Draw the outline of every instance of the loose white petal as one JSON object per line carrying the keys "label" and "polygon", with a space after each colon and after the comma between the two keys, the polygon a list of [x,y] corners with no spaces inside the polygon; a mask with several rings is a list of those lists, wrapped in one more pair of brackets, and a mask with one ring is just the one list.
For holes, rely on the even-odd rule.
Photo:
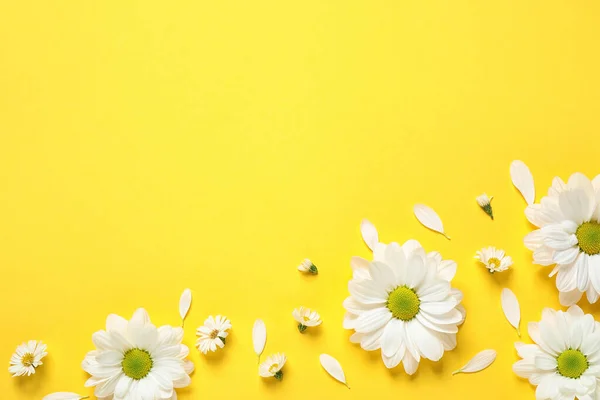
{"label": "loose white petal", "polygon": [[190,308],[192,299],[192,294],[190,289],[185,289],[181,295],[179,303],[179,313],[182,320],[182,327],[184,324],[184,322],[187,314]]}
{"label": "loose white petal", "polygon": [[506,317],[509,322],[516,330],[519,337],[521,336],[519,327],[520,321],[520,307],[516,296],[509,288],[504,288],[501,293],[501,303],[503,311]]}
{"label": "loose white petal", "polygon": [[423,204],[416,204],[414,207],[414,214],[421,224],[428,228],[441,234],[449,240],[451,239],[445,234],[442,221],[436,212],[431,208]]}
{"label": "loose white petal", "polygon": [[513,185],[517,188],[522,195],[526,201],[528,205],[532,205],[535,201],[535,190],[533,177],[529,169],[525,163],[519,160],[516,160],[511,163],[510,169],[510,173]]}
{"label": "loose white petal", "polygon": [[364,218],[361,222],[360,231],[361,229],[362,238],[369,248],[373,251],[378,242],[379,242],[377,229],[375,227],[371,222]]}
{"label": "loose white petal", "polygon": [[57,392],[45,396],[42,400],[76,400],[87,399],[90,397],[88,396],[83,396],[76,393],[68,392]]}
{"label": "loose white petal", "polygon": [[261,319],[257,319],[254,324],[252,334],[253,344],[254,350],[258,357],[260,362],[260,357],[264,350],[266,342],[266,328],[265,324]]}
{"label": "loose white petal", "polygon": [[325,371],[335,379],[344,384],[350,389],[346,381],[345,375],[342,368],[340,364],[336,359],[331,356],[327,354],[321,354],[319,358],[321,364]]}
{"label": "loose white petal", "polygon": [[486,368],[492,364],[495,360],[497,354],[495,350],[483,350],[477,354],[464,366],[460,369],[451,373],[454,375],[461,373],[472,373],[480,371]]}

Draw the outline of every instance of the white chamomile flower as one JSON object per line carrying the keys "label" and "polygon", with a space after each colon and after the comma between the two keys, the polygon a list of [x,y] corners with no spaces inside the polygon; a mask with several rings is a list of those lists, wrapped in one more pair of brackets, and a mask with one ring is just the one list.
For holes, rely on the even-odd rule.
{"label": "white chamomile flower", "polygon": [[305,307],[295,308],[292,313],[293,317],[298,323],[298,329],[301,334],[309,327],[314,327],[320,325],[322,321],[319,314],[315,311]]}
{"label": "white chamomile flower", "polygon": [[223,348],[225,344],[228,333],[227,331],[232,328],[232,323],[225,317],[217,314],[216,318],[210,316],[204,321],[204,325],[197,328],[196,334],[198,338],[196,342],[196,346],[201,353],[206,354],[210,351],[215,352],[219,348]]}
{"label": "white chamomile flower", "polygon": [[459,326],[464,320],[464,309],[460,304],[462,293],[452,288],[450,283],[456,272],[456,262],[443,260],[438,252],[427,253],[416,240],[409,240],[402,246],[396,243],[387,244],[377,243],[374,247],[374,262],[353,256],[351,263],[355,275],[348,285],[350,296],[344,302],[347,313],[344,319],[344,328],[356,331],[349,339],[355,343],[359,343],[363,349],[370,351],[380,349],[383,361],[387,368],[394,368],[402,361],[406,373],[413,375],[417,370],[421,357],[435,361],[440,360],[445,350],[452,350],[456,345],[456,334]]}
{"label": "white chamomile flower", "polygon": [[259,365],[258,371],[260,376],[264,378],[274,377],[278,380],[282,380],[283,376],[283,372],[282,369],[285,364],[287,360],[285,354],[281,353],[276,353],[269,356],[264,362]]}
{"label": "white chamomile flower", "polygon": [[475,258],[480,262],[488,269],[490,273],[501,272],[507,270],[513,263],[512,258],[506,255],[504,250],[498,249],[492,246],[477,251]]}
{"label": "white chamomile flower", "polygon": [[554,179],[547,196],[543,197],[539,204],[532,204],[526,208],[525,213],[531,223],[540,228],[527,235],[524,240],[526,247],[533,251],[534,263],[545,266],[556,265],[550,276],[556,275],[556,286],[559,291],[561,304],[567,306],[577,303],[585,291],[590,304],[598,301],[600,290],[600,174],[592,181],[579,172],[571,176],[566,184],[558,177]]}
{"label": "white chamomile flower", "polygon": [[40,341],[31,340],[26,343],[23,343],[17,347],[15,352],[12,356],[10,360],[9,372],[15,377],[22,376],[29,376],[35,373],[37,367],[43,364],[41,360],[47,355],[46,350],[48,346]]}
{"label": "white chamomile flower", "polygon": [[493,220],[494,219],[493,212],[491,205],[491,201],[493,200],[493,195],[492,197],[488,197],[487,193],[483,193],[483,194],[477,197],[476,200],[481,209]]}
{"label": "white chamomile flower", "polygon": [[300,265],[298,266],[298,270],[302,272],[305,272],[313,274],[318,274],[318,270],[316,266],[317,265],[314,265],[310,259],[304,259]]}
{"label": "white chamomile flower", "polygon": [[594,321],[592,316],[584,313],[578,306],[571,306],[566,312],[553,310],[548,308],[543,310],[542,321],[529,323],[528,330],[531,338],[536,344],[514,343],[521,360],[517,361],[513,366],[513,371],[519,376],[528,379],[532,385],[536,385],[536,399],[564,400],[577,398],[581,400],[589,400],[598,399],[597,384],[600,377],[600,324]]}
{"label": "white chamomile flower", "polygon": [[108,315],[106,322],[106,329],[95,332],[91,337],[97,349],[89,352],[82,363],[82,368],[91,375],[85,385],[86,387],[95,386],[95,397],[106,400],[126,400],[130,399],[155,400],[177,400],[177,395],[174,389],[188,386],[191,382],[189,374],[194,370],[193,363],[185,358],[190,354],[188,347],[182,344],[184,330],[180,327],[162,326],[158,328],[151,323],[148,313],[140,307],[129,321],[115,314]]}

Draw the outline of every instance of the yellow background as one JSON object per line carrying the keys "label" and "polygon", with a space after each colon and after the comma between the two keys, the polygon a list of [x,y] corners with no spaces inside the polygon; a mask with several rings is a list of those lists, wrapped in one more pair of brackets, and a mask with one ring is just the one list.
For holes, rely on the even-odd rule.
{"label": "yellow background", "polygon": [[[5,369],[0,380],[1,399],[36,399],[60,389],[86,393],[80,362],[91,346],[91,333],[103,328],[106,315],[116,313],[129,317],[137,307],[145,306],[156,324],[178,324],[177,302],[185,286],[194,290],[194,304],[186,326],[185,343],[193,347],[196,328],[208,315],[222,313],[231,318],[234,331],[224,351],[206,358],[192,348],[191,357],[197,367],[191,388],[179,391],[181,400],[238,398],[291,399],[366,398],[531,399],[534,389],[511,373],[516,335],[500,312],[500,288],[510,286],[520,298],[524,322],[539,319],[543,306],[559,307],[557,292],[545,269],[533,265],[521,239],[532,229],[523,216],[524,202],[511,185],[508,170],[511,159],[522,159],[532,168],[540,198],[556,174],[566,179],[574,171],[599,174],[600,110],[600,4],[589,0],[559,1],[322,1],[10,1],[0,2],[0,241],[1,359],[7,363],[16,346],[28,338],[45,340],[50,353],[34,377],[13,380]],[[438,363],[422,362],[415,377],[385,368],[378,353],[367,353],[348,342],[349,333],[341,328],[351,255],[371,256],[358,233],[361,218],[371,219],[385,242],[414,238],[460,264],[454,285],[464,291],[468,317],[458,336],[458,348]],[[289,359],[281,384],[259,379],[249,333],[258,316],[266,321],[269,337],[266,352],[284,351]],[[513,272],[491,276],[472,259],[474,252],[486,244],[505,248],[515,261]],[[435,207],[453,238],[452,242],[421,227],[411,213],[416,201]],[[500,353],[493,367],[477,375],[449,375],[477,352],[488,347]],[[325,320],[322,328],[300,336],[291,317],[292,308],[302,305],[316,308]],[[319,368],[318,354],[331,353],[342,363],[352,390],[336,383]],[[475,197],[485,191],[494,197],[494,223],[475,205]],[[317,277],[303,276],[295,268],[304,257],[310,257],[322,271]],[[583,301],[585,311],[600,312]]]}

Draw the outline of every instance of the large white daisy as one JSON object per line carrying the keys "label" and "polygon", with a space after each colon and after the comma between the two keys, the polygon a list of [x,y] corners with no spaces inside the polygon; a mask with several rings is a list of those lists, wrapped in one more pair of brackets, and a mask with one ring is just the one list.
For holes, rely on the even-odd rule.
{"label": "large white daisy", "polygon": [[539,228],[526,236],[524,241],[527,248],[533,251],[534,263],[545,266],[557,264],[549,276],[556,275],[556,286],[559,291],[561,304],[569,306],[578,302],[583,292],[587,294],[588,301],[593,304],[598,300],[600,291],[600,174],[592,182],[582,173],[576,173],[571,176],[566,184],[558,177],[554,179],[547,196],[543,197],[539,204],[528,206],[525,212],[529,221]]}
{"label": "large white daisy", "polygon": [[589,314],[584,315],[583,311],[577,306],[571,306],[566,312],[553,310],[547,308],[543,310],[541,322],[528,323],[529,335],[535,344],[514,343],[521,360],[517,361],[513,366],[514,371],[519,377],[527,378],[531,384],[536,385],[536,400],[572,400],[576,398],[580,400],[594,400],[600,398],[600,394],[597,390],[597,380],[600,376],[600,324]]}
{"label": "large white daisy", "polygon": [[95,397],[107,400],[163,400],[168,399],[175,400],[177,396],[174,389],[188,386],[190,382],[189,374],[193,371],[193,363],[185,358],[189,353],[188,347],[182,344],[183,329],[179,327],[163,326],[156,328],[151,322],[145,309],[138,309],[129,321],[119,316],[112,314],[107,317],[106,329],[94,333],[92,339],[97,349],[89,352],[82,363],[82,368],[92,376],[86,383],[86,387],[95,386]]}
{"label": "large white daisy", "polygon": [[427,254],[418,242],[410,240],[402,246],[394,242],[388,245],[378,243],[374,248],[374,261],[370,262],[359,257],[353,257],[351,263],[354,273],[349,285],[350,296],[344,302],[347,313],[344,319],[344,328],[356,331],[349,340],[360,345],[364,350],[380,350],[385,367],[392,368],[402,362],[405,370],[409,374],[416,372],[421,357],[435,361],[439,360],[445,351],[453,349],[456,345],[456,334],[459,326],[464,320],[464,310],[459,304],[462,299],[462,292],[452,289],[450,283],[456,272],[456,264],[452,261],[443,261],[438,251]]}

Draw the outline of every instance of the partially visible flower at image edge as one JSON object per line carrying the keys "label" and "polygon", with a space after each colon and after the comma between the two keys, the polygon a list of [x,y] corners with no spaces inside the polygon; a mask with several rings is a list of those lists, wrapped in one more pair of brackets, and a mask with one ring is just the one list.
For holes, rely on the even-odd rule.
{"label": "partially visible flower at image edge", "polygon": [[11,356],[9,370],[13,377],[25,376],[29,376],[35,373],[38,367],[44,363],[41,361],[47,354],[47,345],[40,341],[30,340],[29,342],[23,343],[17,347],[15,353]]}

